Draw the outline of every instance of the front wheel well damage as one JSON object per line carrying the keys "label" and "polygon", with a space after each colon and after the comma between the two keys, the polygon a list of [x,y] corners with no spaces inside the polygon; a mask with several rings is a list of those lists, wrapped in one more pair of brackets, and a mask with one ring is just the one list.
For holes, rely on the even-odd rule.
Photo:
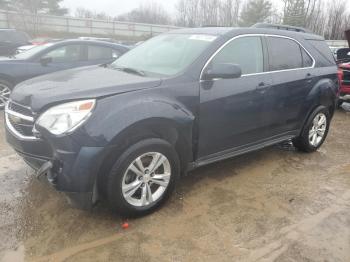
{"label": "front wheel well damage", "polygon": [[[97,175],[97,182],[99,194],[105,197],[105,193],[107,177],[113,165],[120,155],[132,145],[145,139],[154,138],[163,139],[172,145],[175,149],[179,157],[181,166],[181,175],[185,175],[188,163],[192,161],[192,136],[189,136],[180,132],[179,126],[175,123],[169,120],[163,119],[154,119],[152,120],[142,121],[131,126],[124,130],[114,138],[112,143],[108,148],[108,150]],[[192,126],[191,126],[188,132],[192,133]]]}

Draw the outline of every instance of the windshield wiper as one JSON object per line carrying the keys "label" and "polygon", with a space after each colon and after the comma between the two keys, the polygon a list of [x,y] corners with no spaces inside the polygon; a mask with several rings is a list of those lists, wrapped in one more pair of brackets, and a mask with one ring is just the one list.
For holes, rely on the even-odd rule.
{"label": "windshield wiper", "polygon": [[126,67],[114,67],[114,69],[123,71],[129,73],[136,74],[142,76],[146,76],[145,72],[143,71],[132,68]]}

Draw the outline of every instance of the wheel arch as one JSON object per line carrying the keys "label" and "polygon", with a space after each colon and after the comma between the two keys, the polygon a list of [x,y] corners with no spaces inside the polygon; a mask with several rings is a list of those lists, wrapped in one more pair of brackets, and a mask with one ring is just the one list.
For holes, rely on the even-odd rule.
{"label": "wheel arch", "polygon": [[144,119],[136,122],[124,129],[119,133],[112,140],[105,158],[102,163],[97,176],[97,180],[99,191],[103,194],[106,187],[107,176],[116,160],[129,146],[146,139],[153,138],[159,138],[164,140],[174,146],[179,158],[181,166],[181,175],[186,174],[188,163],[193,160],[192,131],[192,124],[180,122],[176,121],[177,120],[161,117],[154,117],[152,118]]}
{"label": "wheel arch", "polygon": [[310,116],[318,107],[323,106],[327,108],[332,118],[336,107],[336,96],[337,98],[336,90],[336,86],[335,82],[328,78],[326,79],[322,79],[316,83],[310,91],[307,97],[305,104],[306,113],[302,123],[301,129],[301,133],[306,123]]}

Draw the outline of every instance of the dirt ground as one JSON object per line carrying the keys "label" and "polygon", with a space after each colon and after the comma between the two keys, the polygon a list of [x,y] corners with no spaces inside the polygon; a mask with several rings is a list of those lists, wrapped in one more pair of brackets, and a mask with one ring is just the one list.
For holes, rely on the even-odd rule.
{"label": "dirt ground", "polygon": [[327,141],[318,152],[311,154],[300,153],[289,147],[276,146],[205,167],[197,170],[180,182],[174,195],[158,212],[143,218],[129,220],[130,227],[124,231],[121,227],[122,219],[109,211],[105,204],[98,205],[91,213],[70,208],[66,202],[64,195],[56,192],[46,184],[35,179],[31,170],[5,143],[2,113],[0,120],[0,260],[5,261],[192,261],[330,261],[350,261],[350,113],[341,110],[336,112]]}

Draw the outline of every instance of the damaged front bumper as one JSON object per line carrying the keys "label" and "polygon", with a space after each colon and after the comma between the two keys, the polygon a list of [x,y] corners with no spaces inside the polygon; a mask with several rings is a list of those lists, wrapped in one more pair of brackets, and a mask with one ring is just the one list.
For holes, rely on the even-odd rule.
{"label": "damaged front bumper", "polygon": [[[47,143],[44,139],[39,138],[36,140],[28,140],[20,139],[6,127],[6,140],[24,160],[30,166],[36,171],[37,176],[41,179],[45,178],[57,191],[64,192],[72,206],[82,209],[90,209],[98,199],[98,195],[96,183],[97,177],[105,155],[105,149],[102,147],[86,147],[77,145],[75,139],[67,137],[61,138],[61,142],[55,141],[56,145]],[[57,145],[61,145],[61,149],[57,149]]]}

